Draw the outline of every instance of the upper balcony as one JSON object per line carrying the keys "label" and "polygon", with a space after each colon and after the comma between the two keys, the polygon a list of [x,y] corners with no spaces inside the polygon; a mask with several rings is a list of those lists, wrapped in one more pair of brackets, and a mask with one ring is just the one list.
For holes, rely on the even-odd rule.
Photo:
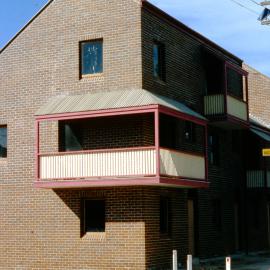
{"label": "upper balcony", "polygon": [[105,93],[91,94],[81,96],[56,98],[43,107],[36,118],[36,130],[37,134],[36,149],[36,187],[50,188],[91,187],[141,185],[160,185],[186,187],[208,187],[207,181],[206,120],[201,116],[180,103],[142,90],[131,90]]}
{"label": "upper balcony", "polygon": [[221,127],[229,126],[232,128],[237,128],[245,126],[248,126],[249,119],[248,104],[248,82],[247,77],[248,73],[238,66],[227,61],[222,61],[216,58],[212,55],[208,55],[206,59],[206,76],[207,84],[206,88],[207,92],[204,98],[204,114],[212,123]]}

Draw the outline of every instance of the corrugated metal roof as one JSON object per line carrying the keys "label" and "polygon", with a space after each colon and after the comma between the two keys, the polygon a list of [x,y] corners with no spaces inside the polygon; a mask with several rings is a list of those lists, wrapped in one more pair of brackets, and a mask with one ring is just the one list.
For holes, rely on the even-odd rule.
{"label": "corrugated metal roof", "polygon": [[252,132],[264,140],[270,142],[270,135],[262,131],[261,131],[251,128],[251,132]]}
{"label": "corrugated metal roof", "polygon": [[264,128],[270,129],[270,124],[265,122],[265,121],[258,117],[254,115],[250,114],[249,117],[249,118],[251,125],[260,126]]}
{"label": "corrugated metal roof", "polygon": [[192,110],[182,103],[166,97],[152,93],[148,91],[141,89],[132,89],[130,90],[114,91],[110,92],[90,93],[82,95],[70,96],[58,96],[53,98],[46,104],[39,109],[36,113],[37,116],[44,115],[48,115],[62,113],[67,113],[89,111],[108,109],[124,108],[131,107],[137,107],[151,105],[162,105],[183,113],[196,117],[200,119],[207,120],[203,116],[196,112]]}

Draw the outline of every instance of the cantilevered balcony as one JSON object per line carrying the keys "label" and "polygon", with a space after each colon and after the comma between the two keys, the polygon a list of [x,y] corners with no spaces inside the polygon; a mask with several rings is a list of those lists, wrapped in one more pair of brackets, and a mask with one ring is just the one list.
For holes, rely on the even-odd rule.
{"label": "cantilevered balcony", "polygon": [[[87,95],[74,97],[76,104],[72,102],[73,97],[58,99],[48,103],[40,112],[36,119],[37,135],[37,178],[34,186],[47,188],[89,187],[143,185],[169,185],[183,187],[207,187],[206,124],[205,119],[182,104],[163,97],[155,95],[143,90],[126,91]],[[105,107],[96,109],[101,99]],[[78,112],[69,110],[77,105]],[[84,110],[78,108],[81,99]],[[128,102],[133,102],[133,106],[127,106]]]}
{"label": "cantilevered balcony", "polygon": [[216,66],[212,63],[208,66],[207,71],[208,74],[207,79],[207,95],[204,96],[204,114],[211,122],[221,126],[231,125],[240,126],[247,126],[249,121],[248,108],[248,95],[247,72],[243,70],[239,67],[228,62],[223,62],[217,61]]}

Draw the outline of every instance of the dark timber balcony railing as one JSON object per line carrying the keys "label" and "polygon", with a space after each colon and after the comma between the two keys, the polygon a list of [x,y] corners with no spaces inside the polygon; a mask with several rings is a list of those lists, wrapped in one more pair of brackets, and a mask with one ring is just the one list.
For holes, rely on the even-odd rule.
{"label": "dark timber balcony railing", "polygon": [[247,188],[269,188],[270,186],[270,171],[266,170],[250,170],[248,171],[247,172]]}

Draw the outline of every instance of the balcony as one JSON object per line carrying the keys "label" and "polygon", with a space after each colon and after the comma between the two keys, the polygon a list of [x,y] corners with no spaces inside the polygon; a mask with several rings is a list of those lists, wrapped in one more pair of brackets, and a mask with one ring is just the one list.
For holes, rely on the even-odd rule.
{"label": "balcony", "polygon": [[252,189],[256,188],[257,189],[270,188],[270,171],[262,170],[251,170],[247,171],[247,187],[248,189]]}
{"label": "balcony", "polygon": [[214,72],[212,67],[208,69],[207,90],[207,94],[204,98],[204,115],[214,124],[225,127],[228,126],[234,127],[248,126],[249,119],[248,106],[248,90],[247,73],[239,67],[226,62],[221,65],[218,61],[220,67]]}
{"label": "balcony", "polygon": [[235,118],[235,119],[239,119],[241,121],[248,121],[247,109],[248,111],[247,103],[241,100],[230,95],[217,94],[215,95],[209,95],[204,97],[204,112],[206,116],[212,116],[216,117],[221,116],[221,117],[227,114],[228,115]]}
{"label": "balcony", "polygon": [[[116,186],[145,185],[160,185],[195,188],[208,186],[207,178],[206,133],[206,121],[192,114],[190,110],[186,110],[186,114],[159,104],[130,108],[121,108],[98,111],[93,111],[74,113],[41,115],[37,117],[36,127],[37,135],[36,163],[37,173],[35,186],[43,188],[70,188]],[[196,141],[192,139],[191,132],[198,137]]]}
{"label": "balcony", "polygon": [[109,150],[78,151],[61,153],[39,155],[40,179],[45,180],[78,179],[106,179],[104,178],[115,179],[128,178],[132,181],[143,181],[139,178],[146,178],[155,177],[157,173],[157,163],[160,170],[160,175],[167,177],[183,177],[191,179],[205,179],[205,163],[204,156],[184,153],[183,152],[160,148],[159,156],[157,156],[157,150],[153,147],[143,147],[141,148],[113,149]]}

